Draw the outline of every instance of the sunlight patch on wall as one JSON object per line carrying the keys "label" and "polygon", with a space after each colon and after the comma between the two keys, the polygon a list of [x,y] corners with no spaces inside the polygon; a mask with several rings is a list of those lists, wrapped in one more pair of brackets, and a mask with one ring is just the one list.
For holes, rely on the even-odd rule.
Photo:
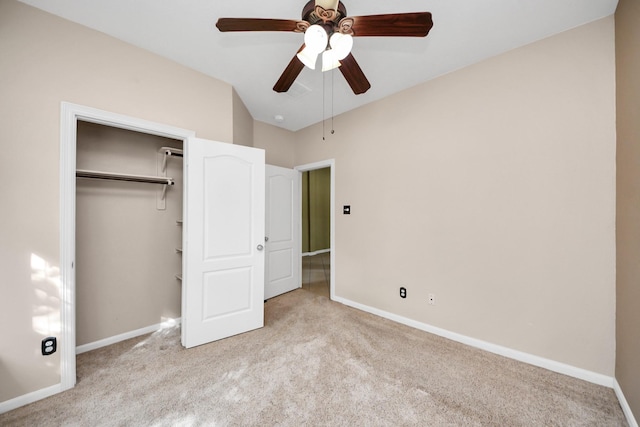
{"label": "sunlight patch on wall", "polygon": [[47,262],[44,258],[32,253],[31,256],[31,281],[34,286],[34,298],[32,324],[34,332],[46,336],[56,335],[61,332],[60,309],[61,275],[59,267],[53,266]]}

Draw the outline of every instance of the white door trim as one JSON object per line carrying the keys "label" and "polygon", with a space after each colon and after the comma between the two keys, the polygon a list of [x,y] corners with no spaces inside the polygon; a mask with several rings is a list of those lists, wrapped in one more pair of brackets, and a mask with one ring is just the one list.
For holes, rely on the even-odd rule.
{"label": "white door trim", "polygon": [[[302,173],[308,171],[329,167],[331,171],[330,174],[330,258],[330,299],[335,301],[335,274],[336,270],[335,253],[336,255],[335,244],[335,158],[302,165],[294,167],[294,170],[298,171],[299,202],[302,203]],[[302,284],[302,264],[301,243],[298,247],[298,258],[300,261],[299,271],[300,276],[299,280]],[[300,221],[299,230],[299,239],[302,235],[302,221]]]}
{"label": "white door trim", "polygon": [[83,121],[186,141],[190,137],[195,136],[195,132],[128,116],[66,102],[61,102],[60,144],[60,233],[61,315],[61,327],[59,347],[61,353],[60,358],[60,392],[74,387],[76,380],[76,348],[75,337],[76,333],[75,316],[75,242],[76,220],[75,216],[76,194],[76,151],[77,121]]}

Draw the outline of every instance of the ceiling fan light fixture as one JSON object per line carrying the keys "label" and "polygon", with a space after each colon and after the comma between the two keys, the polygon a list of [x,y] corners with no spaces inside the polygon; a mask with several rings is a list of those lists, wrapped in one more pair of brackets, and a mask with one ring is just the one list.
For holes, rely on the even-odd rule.
{"label": "ceiling fan light fixture", "polygon": [[327,49],[328,42],[328,36],[326,31],[321,25],[312,25],[306,30],[304,38],[305,45],[304,49],[297,54],[298,59],[306,66],[311,69],[315,69],[315,65],[318,55]]}
{"label": "ceiling fan light fixture", "polygon": [[324,71],[340,67],[341,72],[354,94],[359,95],[370,89],[371,85],[351,52],[353,44],[352,36],[367,37],[426,37],[433,26],[432,14],[428,12],[398,13],[358,16],[348,16],[345,6],[340,0],[309,0],[303,8],[300,20],[256,18],[219,18],[215,26],[222,32],[251,31],[274,31],[304,33],[304,43],[282,73],[272,90],[279,93],[287,92],[305,67],[315,69],[319,55],[323,53],[323,63],[321,67]]}
{"label": "ceiling fan light fixture", "polygon": [[352,36],[336,32],[331,36],[329,41],[330,49],[325,50],[322,55],[322,71],[325,72],[337,68],[341,65],[340,61],[347,57],[350,53],[353,46],[353,41]]}
{"label": "ceiling fan light fixture", "polygon": [[337,68],[341,65],[333,49],[329,49],[322,53],[322,70],[323,72],[331,70]]}
{"label": "ceiling fan light fixture", "polygon": [[307,67],[315,71],[315,66],[317,61],[318,53],[312,52],[306,47],[297,54],[297,58]]}
{"label": "ceiling fan light fixture", "polygon": [[318,54],[322,52],[327,48],[328,42],[328,36],[326,30],[322,26],[315,24],[317,25],[312,25],[306,30],[304,38],[304,42],[307,48],[312,52]]}
{"label": "ceiling fan light fixture", "polygon": [[333,51],[334,55],[337,60],[341,60],[350,54],[353,46],[353,39],[351,35],[336,32],[331,36],[330,41],[331,51]]}

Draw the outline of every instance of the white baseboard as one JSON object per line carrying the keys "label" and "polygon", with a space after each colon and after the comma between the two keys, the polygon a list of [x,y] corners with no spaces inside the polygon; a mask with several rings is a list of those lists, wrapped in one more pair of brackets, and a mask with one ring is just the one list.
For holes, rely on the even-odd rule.
{"label": "white baseboard", "polygon": [[336,297],[334,300],[346,305],[411,327],[483,350],[559,373],[600,385],[613,388],[615,379],[612,377],[590,371],[527,353],[515,350],[436,327],[375,308],[371,307],[342,298]]}
{"label": "white baseboard", "polygon": [[[176,319],[169,319],[163,322],[143,328],[87,344],[76,347],[76,354],[79,354],[106,346],[128,339],[154,332],[163,329],[175,326],[181,323],[181,318]],[[4,402],[0,402],[0,414],[57,394],[66,390],[61,383],[26,394]]]}
{"label": "white baseboard", "polygon": [[639,427],[637,422],[626,399],[620,386],[617,380],[614,380],[614,390],[619,401],[628,423],[630,427]]}
{"label": "white baseboard", "polygon": [[[607,387],[613,388],[619,401],[630,427],[639,427],[619,385],[615,378],[600,374],[548,359],[504,347],[449,331],[358,303],[337,296],[334,300],[348,306],[427,332],[480,349],[576,378]],[[76,347],[76,355],[128,339],[154,332],[161,329],[178,325],[182,319],[178,318],[91,343]],[[0,414],[4,413],[64,391],[60,383],[37,391],[26,394],[4,402],[0,402]]]}
{"label": "white baseboard", "polygon": [[37,401],[54,395],[64,391],[61,384],[56,384],[56,385],[35,391],[0,403],[0,414],[7,412]]}
{"label": "white baseboard", "polygon": [[306,252],[301,254],[303,257],[308,256],[313,256],[321,254],[330,252],[331,251],[330,247],[329,249],[324,249],[316,251],[310,252]]}
{"label": "white baseboard", "polygon": [[136,330],[114,336],[90,343],[82,345],[76,347],[76,354],[80,354],[86,352],[114,344],[128,339],[133,338],[155,332],[161,329],[175,326],[180,324],[181,318],[170,319],[163,322]]}

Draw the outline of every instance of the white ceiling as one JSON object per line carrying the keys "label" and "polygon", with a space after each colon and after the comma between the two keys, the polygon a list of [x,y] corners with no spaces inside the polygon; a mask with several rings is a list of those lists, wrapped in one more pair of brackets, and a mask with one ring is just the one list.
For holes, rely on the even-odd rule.
{"label": "white ceiling", "polygon": [[[251,0],[218,1],[206,0],[19,0],[25,3],[97,30],[170,59],[228,83],[233,86],[255,119],[294,131],[321,121],[332,114],[339,114],[506,51],[613,14],[618,0],[445,0],[342,0],[350,16],[427,11],[433,13],[434,27],[426,38],[365,37],[354,39],[353,53],[373,87],[363,95],[354,95],[339,71],[325,73],[304,69],[288,94],[278,94],[271,89],[303,41],[303,34],[278,32],[220,33],[214,25],[219,17],[248,17],[300,19],[302,8],[308,0],[285,0],[266,2]],[[283,115],[283,123],[275,122],[275,115]]]}

